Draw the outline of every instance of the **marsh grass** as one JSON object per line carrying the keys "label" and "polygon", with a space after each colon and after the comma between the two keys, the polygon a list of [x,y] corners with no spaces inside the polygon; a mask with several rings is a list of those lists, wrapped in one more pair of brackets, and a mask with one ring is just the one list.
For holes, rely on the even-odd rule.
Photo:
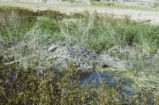
{"label": "marsh grass", "polygon": [[[26,69],[21,68],[15,63],[14,65],[4,66],[2,62],[1,65],[0,77],[1,75],[0,84],[0,101],[1,105],[6,104],[18,105],[17,104],[23,105],[34,104],[61,105],[61,104],[66,105],[70,104],[75,105],[87,104],[96,105],[103,105],[107,104],[109,105],[113,104],[118,105],[127,104],[138,105],[153,104],[157,105],[158,99],[157,101],[158,96],[153,94],[154,93],[152,92],[156,90],[143,89],[139,91],[134,92],[134,93],[133,97],[125,94],[121,92],[123,91],[120,86],[121,80],[119,80],[119,85],[118,87],[108,86],[107,82],[103,81],[103,87],[99,88],[97,88],[96,84],[92,83],[92,87],[85,82],[84,85],[81,85],[79,79],[78,80],[79,75],[77,70],[75,66],[70,65],[68,69],[61,72],[51,67],[45,68],[46,69],[42,72],[35,68],[36,64],[33,66],[29,67]],[[3,59],[3,57],[1,57],[1,62]]]}
{"label": "marsh grass", "polygon": [[[159,27],[141,22],[132,21],[130,17],[126,16],[123,18],[118,19],[113,16],[103,15],[95,13],[91,14],[87,12],[83,14],[76,14],[70,15],[62,14],[56,11],[33,12],[28,10],[17,8],[0,8],[0,32],[3,48],[1,52],[0,61],[0,104],[21,104],[25,105],[32,104],[46,104],[50,105],[55,104],[55,105],[64,104],[64,105],[75,104],[79,105],[84,104],[102,105],[109,104],[107,105],[130,104],[135,105],[158,104],[157,100],[159,92],[158,85],[159,85],[158,81],[159,54],[158,50],[159,46]],[[106,82],[100,81],[104,84],[102,88],[96,88],[96,85],[92,88],[86,83],[82,87],[78,79],[77,67],[69,66],[65,71],[61,72],[51,67],[53,61],[48,61],[46,53],[41,50],[52,43],[59,42],[57,41],[62,41],[75,44],[79,44],[98,53],[106,53],[115,58],[121,59],[125,64],[126,71],[113,71],[113,67],[106,69],[101,69],[104,71],[109,71],[114,74],[119,74],[126,79],[131,81],[133,87],[125,87],[129,89],[133,88],[134,93],[133,97],[123,93],[120,85],[117,87],[108,87]],[[10,42],[16,43],[9,46],[4,46]],[[119,77],[119,85],[121,81]]]}
{"label": "marsh grass", "polygon": [[[52,38],[55,34],[60,34],[56,36],[57,40],[59,36],[62,36],[66,38],[63,40],[67,40],[78,43],[82,43],[90,48],[101,51],[103,50],[107,50],[117,45],[126,46],[132,46],[135,44],[143,46],[146,45],[150,46],[151,48],[155,50],[159,47],[159,42],[158,44],[159,36],[158,38],[159,30],[158,32],[159,27],[148,24],[138,23],[131,20],[130,17],[126,16],[124,18],[118,19],[117,19],[113,16],[100,16],[100,15],[96,13],[92,14],[86,13],[82,15],[78,14],[75,14],[71,16],[68,16],[64,14],[60,13],[56,11],[46,11],[32,12],[31,10],[15,8],[2,8],[0,9],[1,13],[1,34],[4,40],[14,39],[14,37],[19,38],[17,37],[24,36],[26,32],[27,32],[36,25],[38,25],[41,29],[43,33],[52,34]],[[69,19],[74,19],[78,21],[69,21]],[[66,21],[62,22],[61,19],[66,19]]]}

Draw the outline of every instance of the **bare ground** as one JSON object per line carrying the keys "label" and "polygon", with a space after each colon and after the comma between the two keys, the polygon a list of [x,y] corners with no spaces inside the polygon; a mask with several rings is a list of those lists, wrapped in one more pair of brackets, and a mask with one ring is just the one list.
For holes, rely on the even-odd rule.
{"label": "bare ground", "polygon": [[159,11],[146,10],[134,9],[118,8],[107,7],[93,6],[79,6],[65,5],[61,4],[63,5],[46,4],[42,3],[28,3],[20,2],[22,3],[16,2],[0,2],[0,6],[8,6],[17,7],[21,7],[29,9],[33,9],[31,10],[36,11],[53,10],[60,11],[60,12],[68,14],[78,13],[82,13],[86,11],[87,11],[91,13],[96,12],[100,14],[110,14],[120,18],[126,16],[130,16],[131,18],[132,19],[136,21],[142,21],[147,22],[153,24],[159,24]]}

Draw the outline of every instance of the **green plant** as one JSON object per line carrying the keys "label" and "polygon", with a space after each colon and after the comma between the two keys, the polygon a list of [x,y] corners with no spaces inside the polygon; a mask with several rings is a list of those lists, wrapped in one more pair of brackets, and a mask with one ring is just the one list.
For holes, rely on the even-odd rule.
{"label": "green plant", "polygon": [[[60,104],[64,105],[73,104],[71,105],[77,104],[75,105],[88,104],[98,105],[113,104],[117,105],[126,104],[135,104],[133,105],[140,104],[144,105],[147,104],[152,104],[157,102],[156,98],[158,97],[153,94],[153,91],[144,89],[138,92],[136,92],[136,95],[132,96],[126,96],[128,95],[122,93],[122,89],[120,85],[121,80],[119,80],[119,86],[117,87],[109,87],[105,81],[103,81],[103,87],[99,88],[96,87],[96,84],[91,87],[87,84],[87,80],[84,85],[81,85],[78,76],[80,76],[75,66],[70,65],[67,69],[62,72],[60,72],[51,67],[49,67],[42,72],[41,72],[33,67],[37,65],[35,65],[26,69],[21,68],[16,64],[6,67],[1,67],[0,76],[1,77],[0,82],[0,102],[2,105],[5,104],[10,104],[14,105],[21,104],[21,105],[36,104],[58,105]],[[13,76],[18,75],[15,77]]]}
{"label": "green plant", "polygon": [[[67,16],[55,11],[33,12],[29,10],[24,10],[19,8],[13,9],[2,8],[1,10],[0,30],[3,42],[1,51],[0,60],[0,104],[25,105],[32,104],[61,105],[59,104],[68,105],[79,105],[83,104],[104,105],[106,104],[111,105],[130,104],[135,105],[158,104],[158,77],[159,73],[157,71],[159,63],[157,50],[159,46],[158,39],[159,41],[159,26],[156,26],[139,22],[132,21],[130,17],[126,16],[124,18],[118,19],[113,16],[106,16],[108,15],[101,16],[97,13],[91,14],[87,12],[83,14],[78,14]],[[48,56],[44,49],[54,42],[62,42],[63,41],[74,44],[80,44],[86,48],[97,52],[97,54],[104,53],[106,52],[112,56],[116,57],[122,61],[124,59],[124,66],[126,69],[124,72],[112,67],[105,68],[102,70],[114,74],[119,74],[120,78],[124,78],[125,81],[130,81],[132,87],[126,87],[126,89],[133,89],[134,95],[130,96],[122,92],[125,88],[122,87],[122,79],[119,79],[118,86],[110,86],[104,81],[100,81],[104,87],[98,88],[97,84],[93,83],[91,85],[86,81],[84,85],[81,84],[79,78],[80,74],[76,66],[70,65],[64,70],[62,72],[52,67],[53,59],[48,67],[49,61],[46,57]],[[14,39],[15,43],[7,46],[11,39]],[[10,19],[12,9],[16,15],[12,15]],[[130,66],[135,64],[138,64],[132,67]],[[17,19],[20,19],[19,24]],[[9,21],[13,19],[15,21]]]}

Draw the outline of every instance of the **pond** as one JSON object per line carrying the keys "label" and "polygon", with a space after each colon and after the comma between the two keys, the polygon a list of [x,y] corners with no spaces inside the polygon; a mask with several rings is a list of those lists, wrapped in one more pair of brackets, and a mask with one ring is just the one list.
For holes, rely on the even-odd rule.
{"label": "pond", "polygon": [[[92,88],[94,84],[98,86],[96,87],[99,88],[103,87],[103,81],[105,81],[108,85],[108,87],[112,87],[112,86],[116,88],[120,86],[124,89],[122,89],[122,93],[129,95],[134,95],[134,94],[133,90],[125,89],[124,88],[125,87],[129,87],[131,86],[131,82],[124,80],[123,82],[119,83],[120,81],[120,76],[118,75],[113,75],[109,73],[97,72],[98,73],[94,73],[91,75],[86,75],[85,77],[81,78],[81,79],[80,81],[82,85],[85,83],[86,80],[88,84],[89,84]],[[124,79],[123,77],[122,79]]]}

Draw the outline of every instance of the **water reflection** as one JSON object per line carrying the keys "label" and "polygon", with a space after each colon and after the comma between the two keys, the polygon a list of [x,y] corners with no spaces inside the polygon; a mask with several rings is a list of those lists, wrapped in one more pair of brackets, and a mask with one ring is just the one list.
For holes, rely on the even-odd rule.
{"label": "water reflection", "polygon": [[[82,86],[85,82],[86,80],[89,86],[90,84],[90,88],[91,86],[92,88],[95,83],[97,86],[97,88],[99,88],[103,87],[103,81],[105,81],[108,85],[108,87],[112,87],[112,86],[117,88],[117,87],[121,86],[122,87],[127,87],[129,86],[130,88],[131,84],[128,80],[127,82],[126,80],[120,83],[119,82],[119,78],[121,78],[117,75],[111,75],[106,73],[98,72],[99,73],[94,73],[91,75],[86,76],[82,78],[81,77],[81,81],[80,79]],[[130,95],[134,95],[134,92],[131,90],[125,89],[120,90],[122,91],[122,93]]]}

